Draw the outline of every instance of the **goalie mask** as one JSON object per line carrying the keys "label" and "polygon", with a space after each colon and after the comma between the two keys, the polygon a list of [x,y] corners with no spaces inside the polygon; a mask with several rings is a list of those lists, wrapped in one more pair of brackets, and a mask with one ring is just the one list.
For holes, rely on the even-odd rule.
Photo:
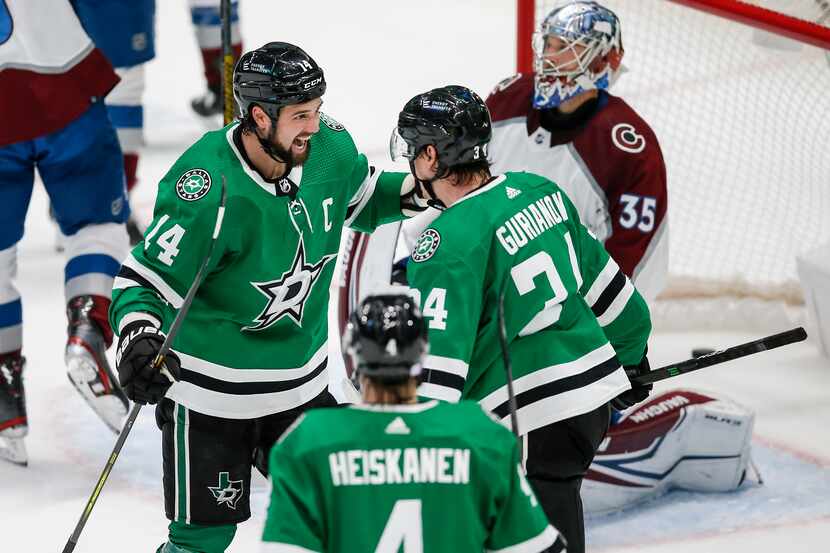
{"label": "goalie mask", "polygon": [[533,38],[535,85],[533,104],[536,109],[553,108],[583,92],[594,89],[608,89],[618,76],[624,51],[622,43],[620,23],[618,18],[613,12],[593,1],[574,1],[556,8],[546,17]]}
{"label": "goalie mask", "polygon": [[343,337],[343,351],[351,356],[355,371],[353,378],[357,375],[364,375],[378,381],[389,384],[404,383],[408,378],[420,376],[422,368],[421,363],[428,350],[426,325],[421,314],[412,297],[401,294],[368,296],[351,315]]}

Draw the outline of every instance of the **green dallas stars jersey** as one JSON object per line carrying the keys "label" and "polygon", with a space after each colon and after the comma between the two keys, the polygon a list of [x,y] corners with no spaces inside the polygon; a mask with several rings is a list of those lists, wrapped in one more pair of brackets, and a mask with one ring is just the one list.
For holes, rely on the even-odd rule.
{"label": "green dallas stars jersey", "polygon": [[557,534],[548,522],[520,468],[517,441],[510,432],[496,423],[474,402],[449,403],[430,401],[413,405],[353,406],[337,409],[318,409],[307,412],[272,450],[270,458],[272,493],[263,535],[263,552],[275,553],[344,552],[396,553],[401,550],[407,553],[475,552],[508,550],[517,553],[539,553],[554,543]]}
{"label": "green dallas stars jersey", "polygon": [[519,428],[522,434],[543,426],[593,410],[631,386],[622,366],[640,363],[651,327],[648,309],[642,297],[597,240],[581,224],[574,206],[558,186],[543,177],[527,173],[507,173],[463,198],[439,215],[419,237],[407,268],[408,279],[429,323],[430,355],[425,359],[423,381],[418,394],[445,400],[474,399],[509,425],[508,396],[497,321],[499,291],[505,286],[504,305],[505,323],[517,399]]}
{"label": "green dallas stars jersey", "polygon": [[[306,162],[276,184],[264,181],[243,159],[233,138],[237,123],[205,135],[177,160],[159,185],[153,219],[142,242],[131,251],[115,281],[110,316],[113,328],[119,329],[132,319],[151,318],[167,331],[207,251],[215,223],[223,175],[227,181],[227,201],[223,225],[206,275],[172,348],[182,362],[181,381],[173,385],[166,396],[200,413],[227,418],[253,418],[296,407],[319,395],[327,386],[327,310],[330,284],[343,225],[370,231],[380,224],[401,218],[400,195],[404,174],[375,171],[357,151],[349,133],[337,122],[321,113],[321,128],[310,140],[310,153]],[[294,200],[288,192],[297,191]]]}

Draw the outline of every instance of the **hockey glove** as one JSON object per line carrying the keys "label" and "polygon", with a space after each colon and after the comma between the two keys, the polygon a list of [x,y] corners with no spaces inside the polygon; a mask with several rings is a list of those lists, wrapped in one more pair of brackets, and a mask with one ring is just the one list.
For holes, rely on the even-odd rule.
{"label": "hockey glove", "polygon": [[[151,366],[164,341],[165,335],[148,321],[134,321],[125,326],[121,333],[116,355],[116,366],[119,376],[119,383],[128,397],[135,402],[141,404],[154,404],[162,399],[173,382],[164,372]],[[174,353],[168,352],[162,365],[173,378],[178,379],[180,374],[180,361]]]}
{"label": "hockey glove", "polygon": [[[622,393],[610,401],[613,408],[619,411],[625,410],[645,400],[650,394],[653,388],[653,384],[641,385],[637,385],[632,382],[632,388]],[[650,372],[650,366],[646,355],[645,354],[639,364],[635,366],[628,366],[624,367],[626,374],[630,380],[634,377]]]}
{"label": "hockey glove", "polygon": [[428,200],[424,199],[419,192],[421,192],[416,184],[416,180],[412,175],[408,175],[404,180],[402,185],[400,201],[402,214],[406,217],[413,217],[426,210],[429,206]]}

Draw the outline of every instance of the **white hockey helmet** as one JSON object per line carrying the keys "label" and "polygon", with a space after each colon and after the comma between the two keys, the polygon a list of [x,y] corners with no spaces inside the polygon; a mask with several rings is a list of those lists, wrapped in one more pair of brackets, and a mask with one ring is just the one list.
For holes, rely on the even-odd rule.
{"label": "white hockey helmet", "polygon": [[[610,10],[593,1],[574,1],[561,4],[549,13],[533,37],[535,88],[533,103],[537,109],[553,108],[582,92],[593,89],[609,89],[619,72],[624,51],[622,43],[620,22],[617,16]],[[557,38],[561,47],[555,50],[547,48],[549,38]]]}

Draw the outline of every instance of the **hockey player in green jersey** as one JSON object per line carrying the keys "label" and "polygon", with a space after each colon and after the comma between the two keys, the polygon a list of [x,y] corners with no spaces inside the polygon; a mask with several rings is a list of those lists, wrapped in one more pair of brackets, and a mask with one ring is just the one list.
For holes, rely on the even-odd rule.
{"label": "hockey player in green jersey", "polygon": [[[402,187],[414,185],[408,174],[379,172],[369,166],[342,125],[320,111],[326,85],[323,72],[309,55],[294,45],[276,42],[244,54],[235,67],[233,89],[243,120],[203,136],[177,160],[159,185],[154,217],[141,243],[128,255],[114,284],[110,321],[121,335],[116,358],[120,381],[130,399],[140,403],[158,403],[155,416],[162,432],[165,510],[170,522],[168,542],[159,549],[164,553],[223,553],[232,539],[237,525],[250,517],[249,499],[252,464],[266,474],[267,453],[280,434],[307,408],[336,404],[327,390],[327,318],[328,292],[343,226],[371,230],[383,222],[403,218]],[[206,274],[166,361],[178,381],[174,384],[149,367],[205,255],[212,234],[224,179],[228,183],[224,221]]]}
{"label": "hockey player in green jersey", "polygon": [[270,459],[272,494],[263,536],[265,553],[343,552],[420,553],[503,551],[523,553],[564,551],[562,540],[548,522],[521,470],[517,440],[509,431],[497,423],[475,402],[446,403],[433,400],[418,402],[416,389],[427,344],[426,325],[411,297],[403,295],[368,296],[351,316],[343,347],[353,358],[363,402],[344,409],[317,409],[306,413],[272,450]]}
{"label": "hockey player in green jersey", "polygon": [[497,313],[503,298],[506,341],[515,381],[518,428],[524,442],[525,470],[550,520],[567,538],[570,552],[584,552],[584,529],[578,488],[608,428],[611,400],[620,409],[647,398],[649,387],[631,387],[624,366],[638,372],[648,370],[645,352],[651,325],[646,303],[601,245],[580,223],[576,209],[555,183],[527,172],[491,176],[486,154],[492,128],[486,106],[476,94],[460,86],[448,86],[418,95],[405,105],[391,140],[393,158],[407,158],[421,195],[443,212],[420,234],[407,267],[408,282],[419,298],[429,324],[431,348],[424,366],[420,395],[447,400],[474,399],[508,425],[510,413]]}

